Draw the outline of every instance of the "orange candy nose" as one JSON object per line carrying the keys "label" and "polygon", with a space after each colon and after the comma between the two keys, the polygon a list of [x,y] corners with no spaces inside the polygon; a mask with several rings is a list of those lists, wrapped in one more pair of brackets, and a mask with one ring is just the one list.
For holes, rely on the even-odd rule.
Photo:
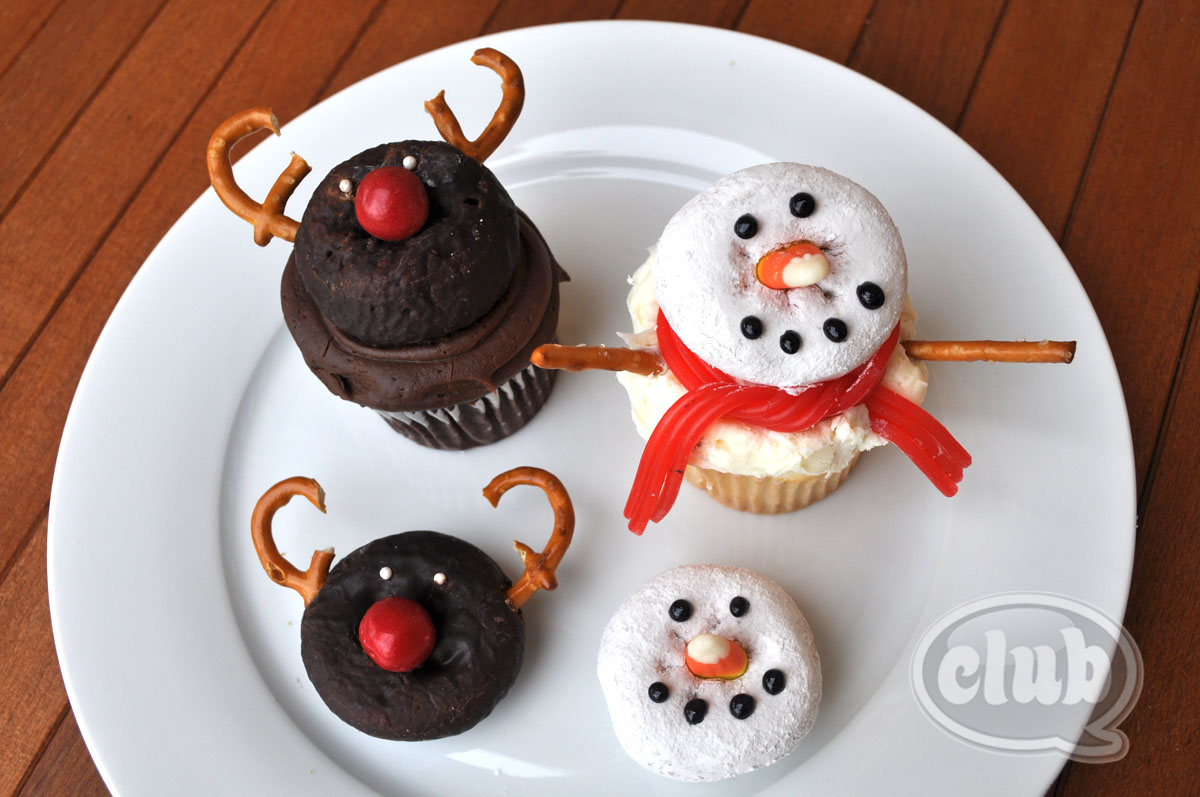
{"label": "orange candy nose", "polygon": [[747,671],[748,659],[744,649],[736,642],[721,636],[705,633],[694,638],[687,644],[685,661],[688,668],[697,677],[730,679],[738,678]]}
{"label": "orange candy nose", "polygon": [[826,277],[830,270],[829,262],[820,248],[811,243],[801,242],[770,252],[761,258],[756,267],[756,276],[760,283],[769,288],[780,290],[807,286],[815,284]]}

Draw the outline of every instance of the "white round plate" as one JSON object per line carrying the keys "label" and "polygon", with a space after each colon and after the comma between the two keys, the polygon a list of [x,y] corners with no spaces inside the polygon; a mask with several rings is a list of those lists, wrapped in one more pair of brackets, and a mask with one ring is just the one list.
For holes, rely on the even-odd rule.
{"label": "white round plate", "polygon": [[[926,338],[1078,338],[1080,355],[1071,367],[934,364],[928,407],[976,457],[956,498],[946,499],[894,448],[872,452],[835,496],[796,515],[759,517],[729,511],[687,485],[669,518],[637,538],[624,529],[622,507],[642,448],[623,391],[609,373],[562,374],[547,407],[519,434],[499,444],[465,453],[428,451],[393,434],[373,412],[336,399],[308,372],[281,321],[278,284],[289,243],[254,247],[249,229],[206,191],[148,258],[109,321],[81,380],[62,439],[50,511],[49,594],[62,671],[80,728],[107,784],[120,795],[191,792],[321,794],[383,793],[660,794],[946,792],[1039,793],[1054,778],[1062,758],[992,754],[956,741],[925,719],[907,684],[915,640],[943,613],[972,598],[1009,590],[1059,592],[1121,617],[1127,592],[1134,532],[1133,470],[1128,425],[1113,361],[1092,307],[1054,241],[1009,184],[955,135],[908,102],[851,71],[790,47],[722,30],[665,24],[603,22],[520,30],[455,45],[397,65],[340,93],[297,119],[237,165],[240,183],[261,197],[295,150],[315,167],[288,208],[298,216],[319,176],[341,160],[380,141],[437,137],[421,103],[443,87],[468,131],[480,129],[499,101],[496,77],[467,60],[478,45],[499,47],[523,66],[528,92],[525,114],[489,164],[542,231],[573,279],[563,286],[561,341],[616,344],[630,325],[624,306],[625,282],[676,207],[720,175],[761,161],[795,160],[828,166],[869,187],[889,208],[903,234],[911,265],[911,290]],[[256,498],[276,480],[297,474],[317,477],[328,491],[328,516],[296,502],[276,518],[281,548],[304,567],[313,549],[333,545],[341,555],[387,533],[426,528],[453,533],[479,545],[516,577],[515,537],[540,548],[552,519],[541,491],[521,487],[492,510],[479,491],[496,473],[526,463],[556,471],[572,493],[578,513],[577,537],[559,572],[559,591],[537,595],[525,608],[529,643],[520,679],[492,716],[464,735],[427,743],[389,743],[356,733],[326,710],[306,679],[299,654],[300,598],[266,578],[253,552],[247,523]],[[794,596],[814,627],[826,689],[815,729],[794,754],[766,769],[720,785],[679,784],[645,772],[624,755],[612,733],[594,667],[602,627],[623,598],[656,573],[678,564],[709,562],[751,567],[777,580]]]}

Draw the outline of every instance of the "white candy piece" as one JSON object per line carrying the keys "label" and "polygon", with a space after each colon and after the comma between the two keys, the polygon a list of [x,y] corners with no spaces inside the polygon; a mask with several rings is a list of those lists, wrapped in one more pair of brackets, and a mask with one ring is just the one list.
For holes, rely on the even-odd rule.
{"label": "white candy piece", "polygon": [[[653,772],[683,781],[714,781],[750,772],[780,760],[796,747],[815,722],[821,695],[821,670],[811,630],[792,598],[776,583],[752,571],[734,567],[695,564],[663,572],[628,598],[608,623],[600,643],[598,674],[617,738],[630,758]],[[748,669],[741,677],[729,680],[694,677],[684,660],[688,642],[708,633],[741,644],[749,654]],[[756,701],[752,714],[740,720],[732,715],[729,702],[737,695],[748,695]],[[683,706],[696,697],[707,702],[707,714],[697,725],[687,723]],[[787,685],[777,695],[766,693],[763,674],[772,669],[782,671]],[[689,619],[678,623],[669,616],[668,609],[678,599],[689,601],[693,610]],[[654,682],[666,684],[669,696],[663,703],[652,702],[647,692]],[[729,602],[739,596],[747,600],[749,609],[739,618],[732,615]]]}
{"label": "white candy piece", "polygon": [[393,572],[390,567],[384,566],[379,570],[379,575],[382,580],[389,580],[393,577]]}
{"label": "white candy piece", "polygon": [[406,169],[411,171],[416,169],[417,165],[417,159],[411,155],[403,157],[402,166]]}
{"label": "white candy piece", "polygon": [[339,182],[338,187],[341,192],[347,194],[351,193],[353,186],[352,182],[348,178],[344,178]]}
{"label": "white candy piece", "polygon": [[[907,262],[898,230],[879,200],[859,184],[826,169],[794,163],[770,163],[730,174],[685,204],[667,224],[655,249],[654,290],[659,304],[681,341],[704,361],[739,379],[779,387],[799,387],[841,376],[864,362],[881,346],[898,322],[907,289]],[[792,289],[771,289],[757,280],[756,267],[762,256],[802,241],[820,247],[825,257],[798,258],[793,272],[783,276]],[[870,310],[859,301],[857,290],[866,281],[881,287],[886,298],[882,307]],[[802,219],[791,214],[790,199],[801,191],[814,197],[815,211]],[[755,219],[757,230],[745,240],[734,233],[735,223],[746,213]],[[825,336],[824,324],[832,318],[845,323],[846,339],[836,342]],[[750,315],[762,321],[762,334],[754,340],[742,335],[742,320]],[[803,343],[792,355],[779,346],[782,334],[795,331]]]}

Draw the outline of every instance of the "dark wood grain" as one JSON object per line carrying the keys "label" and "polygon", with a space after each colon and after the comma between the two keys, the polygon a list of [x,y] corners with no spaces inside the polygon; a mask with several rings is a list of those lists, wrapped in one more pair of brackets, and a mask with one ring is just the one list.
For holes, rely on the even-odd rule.
{"label": "dark wood grain", "polygon": [[962,4],[954,0],[879,0],[873,8],[847,65],[903,95],[950,127],[956,126],[991,41],[1003,8],[1003,0],[983,0]]}
{"label": "dark wood grain", "polygon": [[0,586],[0,633],[6,641],[5,666],[6,677],[0,680],[0,726],[3,730],[4,744],[0,745],[0,793],[11,794],[19,787],[46,745],[68,706],[55,655],[46,592],[46,523],[44,514],[34,534],[19,554]]}
{"label": "dark wood grain", "polygon": [[[131,0],[123,5],[121,13],[115,14],[103,4],[84,0],[67,0],[47,21],[0,79],[0,141],[4,142],[6,167],[0,171],[0,217],[9,206],[20,188],[40,166],[78,113],[83,109],[97,89],[140,37],[146,25],[162,6],[162,0]],[[52,105],[45,102],[46,91],[57,99]]]}
{"label": "dark wood grain", "polygon": [[549,23],[611,18],[617,12],[622,0],[540,0],[536,2],[522,2],[522,0],[503,0],[480,32],[490,33],[505,30]]}
{"label": "dark wood grain", "polygon": [[722,27],[731,27],[737,23],[748,0],[624,0],[616,14],[620,19],[638,19],[671,21]]}
{"label": "dark wood grain", "polygon": [[[1090,0],[1064,0],[1050,4],[1036,0],[1010,0],[975,88],[957,131],[1000,171],[1022,195],[1057,239],[1061,236],[1089,156],[1133,20],[1137,0],[1116,0],[1099,4]],[[1079,25],[1089,32],[1086,37],[1063,38],[1061,31]]]}
{"label": "dark wood grain", "polygon": [[108,793],[82,739],[74,716],[68,711],[47,745],[41,757],[18,793],[22,797],[43,797],[49,795],[60,797],[84,797],[88,795],[104,795]]}
{"label": "dark wood grain", "polygon": [[1061,794],[1200,793],[1200,714],[1192,708],[1200,699],[1200,607],[1194,599],[1200,574],[1200,425],[1193,421],[1200,409],[1200,154],[1195,142],[1200,124],[1200,10],[1191,0],[983,0],[971,4],[942,0],[706,0],[689,4],[672,0],[450,0],[434,12],[416,0],[323,3],[283,0],[135,0],[127,4],[10,0],[0,4],[0,133],[6,142],[0,197],[0,483],[0,631],[7,632],[6,678],[0,688],[0,794],[104,794],[65,700],[49,630],[44,569],[47,501],[55,451],[74,387],[96,336],[127,283],[161,235],[207,184],[200,152],[215,122],[245,106],[270,102],[285,122],[318,100],[402,59],[483,33],[549,22],[613,17],[668,19],[730,27],[798,46],[848,65],[898,91],[961,133],[1015,185],[1062,245],[1093,300],[1114,351],[1130,411],[1141,494],[1141,522],[1127,623],[1147,658],[1143,701],[1124,725],[1133,746],[1119,764],[1070,766],[1057,788]]}
{"label": "dark wood grain", "polygon": [[772,39],[804,49],[840,63],[845,63],[849,58],[862,32],[874,0],[816,0],[802,4],[774,2],[770,0],[751,0],[737,26],[740,31]]}
{"label": "dark wood grain", "polygon": [[[1184,14],[1176,4],[1148,0],[1142,4],[1067,234],[1065,249],[1087,287],[1113,348],[1130,411],[1139,477],[1143,483],[1140,524],[1126,625],[1140,646],[1145,662],[1145,685],[1138,706],[1123,726],[1130,739],[1130,754],[1120,762],[1100,767],[1072,766],[1062,793],[1084,795],[1099,793],[1194,794],[1200,792],[1200,714],[1196,710],[1200,680],[1200,606],[1196,599],[1200,575],[1200,423],[1200,319],[1197,312],[1197,288],[1200,283],[1200,156],[1195,143],[1200,120],[1200,15],[1194,7]],[[1122,268],[1112,254],[1128,240],[1146,255],[1144,267]]]}
{"label": "dark wood grain", "polygon": [[[211,0],[200,7],[185,0],[175,0],[162,11],[86,109],[0,223],[0,240],[4,240],[8,264],[0,273],[0,374],[8,374],[85,262],[124,211],[128,201],[178,131],[181,124],[266,7],[266,0]],[[0,535],[0,562],[7,558],[4,535]]]}
{"label": "dark wood grain", "polygon": [[[1117,363],[1130,412],[1139,481],[1144,481],[1155,448],[1200,279],[1200,203],[1196,200],[1200,177],[1200,150],[1196,145],[1200,116],[1200,11],[1181,15],[1174,3],[1146,0],[1141,7],[1089,167],[1064,239],[1064,250],[1084,284],[1102,322]],[[1136,253],[1137,266],[1121,267],[1117,253],[1127,248]]]}
{"label": "dark wood grain", "polygon": [[63,0],[56,2],[44,2],[44,0],[9,0],[0,6],[0,74],[2,74],[21,53],[45,22],[56,10]]}

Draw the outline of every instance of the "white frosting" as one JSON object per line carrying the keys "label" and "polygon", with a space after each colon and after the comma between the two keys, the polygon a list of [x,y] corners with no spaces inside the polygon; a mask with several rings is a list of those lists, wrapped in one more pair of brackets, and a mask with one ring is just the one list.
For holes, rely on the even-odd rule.
{"label": "white frosting", "polygon": [[[790,477],[817,476],[844,469],[858,453],[887,443],[870,429],[869,414],[860,406],[826,420],[803,432],[781,433],[729,420],[718,421],[707,429],[691,457],[690,464],[727,473],[760,477]],[[686,391],[671,372],[650,376],[621,372],[616,376],[629,394],[633,419],[642,438],[648,438],[663,415]],[[655,252],[633,275],[627,302],[635,334],[625,337],[630,346],[653,349],[658,344],[653,331],[658,310],[654,294],[653,272],[657,267]],[[903,348],[898,345],[888,364],[882,384],[919,405],[924,399],[929,378],[925,363],[909,359]],[[906,299],[901,317],[901,340],[913,337],[917,315]]]}
{"label": "white frosting", "polygon": [[[652,771],[683,781],[712,781],[740,775],[776,762],[794,749],[814,724],[821,695],[821,670],[810,627],[791,597],[776,583],[750,570],[712,565],[683,566],[664,572],[627,598],[607,625],[600,644],[598,673],[617,739],[630,757]],[[685,643],[703,633],[714,633],[740,643],[749,656],[745,675],[731,680],[697,678],[685,667]],[[701,723],[689,726],[684,716],[684,705],[694,697],[708,701],[708,712]],[[736,719],[729,710],[730,699],[742,693],[755,699],[755,708],[748,718]],[[787,686],[777,696],[765,692],[762,675],[769,669],[781,670]],[[685,622],[673,622],[667,610],[677,598],[691,602],[693,615]],[[647,693],[653,682],[665,683],[670,693],[664,703],[653,703]],[[747,599],[750,609],[741,617],[733,617],[728,606],[737,595]]]}
{"label": "white frosting", "polygon": [[[796,387],[843,375],[862,363],[884,342],[899,318],[907,288],[907,264],[899,233],[880,201],[860,185],[826,169],[794,163],[772,163],[753,167],[728,175],[684,205],[667,224],[658,243],[655,290],[667,318],[683,342],[705,361],[740,379],[780,387]],[[754,277],[757,261],[770,252],[801,240],[813,243],[824,251],[831,271],[815,285],[784,290],[769,289]],[[871,281],[883,289],[886,302],[877,310],[866,309],[857,298],[857,286]],[[801,191],[813,195],[816,210],[804,219],[791,215],[789,199]],[[845,341],[831,342],[822,331],[826,319],[841,319],[849,329]],[[733,233],[736,219],[748,213],[757,221],[757,233],[745,240]],[[741,334],[741,320],[749,315],[761,319],[764,332],[752,341]],[[788,355],[778,343],[786,331],[798,332],[803,342],[798,352]]]}

